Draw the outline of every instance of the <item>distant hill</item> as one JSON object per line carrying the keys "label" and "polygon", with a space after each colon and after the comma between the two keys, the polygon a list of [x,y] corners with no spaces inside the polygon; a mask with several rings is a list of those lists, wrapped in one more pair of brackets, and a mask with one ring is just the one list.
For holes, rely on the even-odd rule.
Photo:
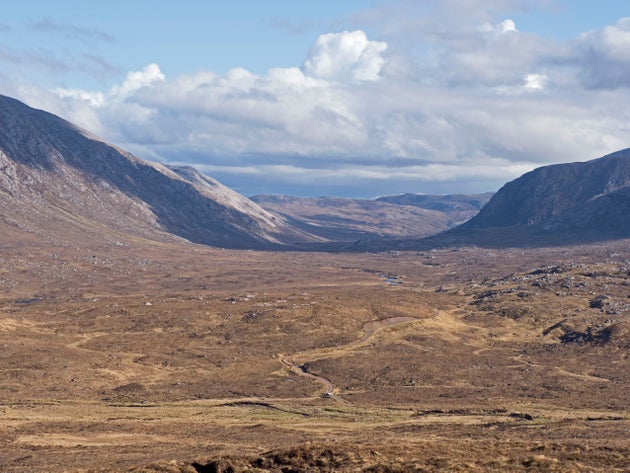
{"label": "distant hill", "polygon": [[326,197],[315,197],[305,198],[289,196],[259,195],[250,198],[267,210],[285,217],[291,224],[328,240],[354,241],[365,238],[378,239],[421,237],[438,233],[452,227],[476,214],[481,206],[490,198],[491,194],[485,194],[465,196],[445,196],[410,194],[381,197],[375,200]]}
{"label": "distant hill", "polygon": [[36,235],[41,239],[71,242],[80,238],[117,240],[129,235],[157,240],[180,238],[207,245],[234,248],[266,248],[278,245],[315,241],[319,239],[293,227],[283,218],[273,214],[214,180],[205,177],[190,168],[170,168],[138,158],[49,113],[31,108],[14,99],[0,95],[0,227],[12,228],[12,233]]}
{"label": "distant hill", "polygon": [[381,202],[386,202],[401,205],[413,206],[430,210],[435,210],[447,214],[452,222],[457,223],[463,223],[478,213],[481,208],[488,202],[493,195],[492,192],[477,194],[459,194],[441,195],[419,194],[408,193],[396,195],[383,196],[374,200]]}

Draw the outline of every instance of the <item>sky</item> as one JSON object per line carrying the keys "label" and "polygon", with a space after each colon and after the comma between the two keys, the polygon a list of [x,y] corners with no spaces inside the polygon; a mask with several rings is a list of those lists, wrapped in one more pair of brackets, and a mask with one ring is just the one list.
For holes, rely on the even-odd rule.
{"label": "sky", "polygon": [[525,172],[547,164],[589,160],[630,146],[630,4],[625,0],[320,0],[314,3],[285,0],[178,1],[114,0],[0,1],[0,92],[58,115],[139,156],[162,163],[191,165],[247,196],[259,194],[366,197],[407,192],[444,194],[494,191]]}

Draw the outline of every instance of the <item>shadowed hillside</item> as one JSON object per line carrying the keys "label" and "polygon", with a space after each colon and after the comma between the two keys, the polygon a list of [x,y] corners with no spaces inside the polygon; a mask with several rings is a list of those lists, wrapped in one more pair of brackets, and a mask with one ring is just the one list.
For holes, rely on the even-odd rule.
{"label": "shadowed hillside", "polygon": [[[290,226],[285,219],[274,215],[219,183],[176,168],[175,172],[162,165],[145,161],[104,142],[71,124],[49,113],[33,109],[14,99],[0,95],[0,211],[6,222],[32,232],[46,234],[61,232],[72,226],[75,232],[101,233],[100,228],[156,239],[168,239],[174,236],[209,245],[236,248],[264,248],[273,245],[318,240]],[[76,234],[59,237],[77,238]]]}
{"label": "shadowed hillside", "polygon": [[[625,149],[591,161],[547,166],[536,169],[503,186],[481,210],[476,216],[461,227],[470,229],[479,228],[521,226],[539,226],[546,231],[561,230],[600,230],[604,233],[620,230],[614,220],[629,210],[625,196],[630,185],[630,149]],[[610,220],[602,219],[606,214]],[[618,193],[617,197],[612,195]]]}

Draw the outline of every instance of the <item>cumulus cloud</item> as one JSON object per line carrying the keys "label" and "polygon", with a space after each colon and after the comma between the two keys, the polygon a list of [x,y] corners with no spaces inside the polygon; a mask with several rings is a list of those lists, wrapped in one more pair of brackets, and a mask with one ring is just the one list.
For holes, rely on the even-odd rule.
{"label": "cumulus cloud", "polygon": [[582,40],[594,49],[612,59],[623,61],[630,61],[630,18],[623,18],[618,21],[616,25],[605,27],[601,31],[586,33],[581,36]]}
{"label": "cumulus cloud", "polygon": [[[295,191],[298,182],[303,192],[365,195],[395,191],[438,192],[490,190],[534,167],[555,162],[592,158],[626,146],[630,127],[630,98],[622,89],[630,84],[620,71],[627,69],[628,20],[561,44],[523,31],[505,15],[493,17],[486,10],[473,15],[475,1],[459,0],[465,12],[434,18],[412,36],[394,37],[391,32],[382,31],[377,42],[361,30],[328,33],[317,38],[300,66],[271,69],[260,75],[238,66],[222,75],[208,70],[166,78],[156,63],[128,73],[119,84],[101,92],[63,88],[47,91],[21,89],[22,98],[61,115],[146,158],[194,165],[246,193]],[[595,69],[598,64],[614,65],[619,73],[611,77]]]}
{"label": "cumulus cloud", "polygon": [[105,95],[101,92],[90,92],[78,89],[70,89],[58,88],[53,90],[60,98],[65,99],[73,99],[79,101],[86,101],[90,106],[95,107],[102,107],[105,103]]}
{"label": "cumulus cloud", "polygon": [[[83,127],[91,128],[94,132],[106,134],[113,137],[116,129],[123,128],[131,122],[146,122],[147,118],[156,112],[147,108],[141,107],[133,102],[132,96],[140,93],[143,88],[151,87],[157,82],[163,82],[165,78],[157,64],[153,63],[148,65],[142,71],[130,71],[122,84],[113,86],[109,91],[103,92],[58,87],[51,91],[60,101],[51,104],[51,94],[38,92],[32,88],[22,88],[23,93],[36,103],[43,102],[47,104],[47,109],[59,114]],[[114,114],[123,113],[125,120],[114,120]],[[108,127],[102,124],[108,121]],[[128,97],[132,100],[127,102]]]}
{"label": "cumulus cloud", "polygon": [[120,98],[124,98],[144,87],[150,86],[157,81],[163,81],[165,78],[157,64],[153,63],[148,65],[141,71],[133,71],[128,73],[124,82],[119,86],[113,87],[111,94]]}
{"label": "cumulus cloud", "polygon": [[574,60],[579,69],[579,78],[584,86],[595,89],[614,89],[630,86],[630,17],[621,19],[614,25],[605,27],[601,30],[588,32],[581,35],[577,42]]}
{"label": "cumulus cloud", "polygon": [[524,87],[527,89],[536,90],[540,90],[544,89],[546,84],[548,81],[548,77],[546,74],[536,73],[528,73],[523,76],[524,83]]}
{"label": "cumulus cloud", "polygon": [[304,62],[303,69],[306,74],[315,77],[328,80],[344,80],[351,79],[357,81],[377,81],[385,60],[382,55],[387,48],[387,43],[369,40],[363,31],[358,31],[324,34],[319,37],[308,54],[308,58]]}
{"label": "cumulus cloud", "polygon": [[517,31],[515,22],[511,19],[507,19],[495,25],[485,22],[480,28],[481,32],[490,33],[495,35],[499,35]]}
{"label": "cumulus cloud", "polygon": [[[555,46],[548,40],[519,30],[513,20],[506,19],[493,23],[487,22],[479,23],[469,19],[465,19],[458,15],[450,22],[441,22],[439,30],[433,23],[422,33],[414,32],[416,43],[422,47],[415,56],[410,59],[411,66],[406,68],[414,79],[433,84],[439,84],[445,87],[490,87],[496,89],[503,89],[522,85],[523,75],[541,66],[541,61]],[[407,48],[407,43],[395,43],[391,52],[396,53]]]}

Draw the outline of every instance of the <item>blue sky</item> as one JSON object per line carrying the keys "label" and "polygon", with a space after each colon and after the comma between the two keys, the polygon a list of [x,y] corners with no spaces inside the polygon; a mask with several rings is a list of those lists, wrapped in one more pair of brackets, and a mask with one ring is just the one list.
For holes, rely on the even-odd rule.
{"label": "blue sky", "polygon": [[274,67],[290,67],[302,62],[307,51],[320,33],[352,27],[352,15],[376,4],[368,0],[301,2],[287,0],[243,1],[226,2],[185,0],[178,2],[158,2],[146,0],[38,1],[25,0],[3,10],[0,33],[3,44],[15,49],[52,52],[59,61],[70,63],[80,61],[86,55],[97,56],[109,65],[104,74],[94,75],[89,67],[69,74],[55,73],[39,80],[44,84],[84,87],[91,85],[105,87],[117,81],[129,70],[135,70],[149,63],[157,63],[165,74],[172,75],[203,70],[224,73],[237,66],[245,67],[252,72],[261,74]]}
{"label": "blue sky", "polygon": [[591,159],[627,146],[630,127],[630,21],[630,7],[625,1],[513,0],[363,0],[300,2],[285,0],[215,2],[211,1],[150,2],[145,0],[23,1],[4,6],[0,24],[0,92],[57,114],[148,160],[191,165],[245,194],[274,193],[368,197],[399,192],[447,193],[489,191],[539,165]]}

